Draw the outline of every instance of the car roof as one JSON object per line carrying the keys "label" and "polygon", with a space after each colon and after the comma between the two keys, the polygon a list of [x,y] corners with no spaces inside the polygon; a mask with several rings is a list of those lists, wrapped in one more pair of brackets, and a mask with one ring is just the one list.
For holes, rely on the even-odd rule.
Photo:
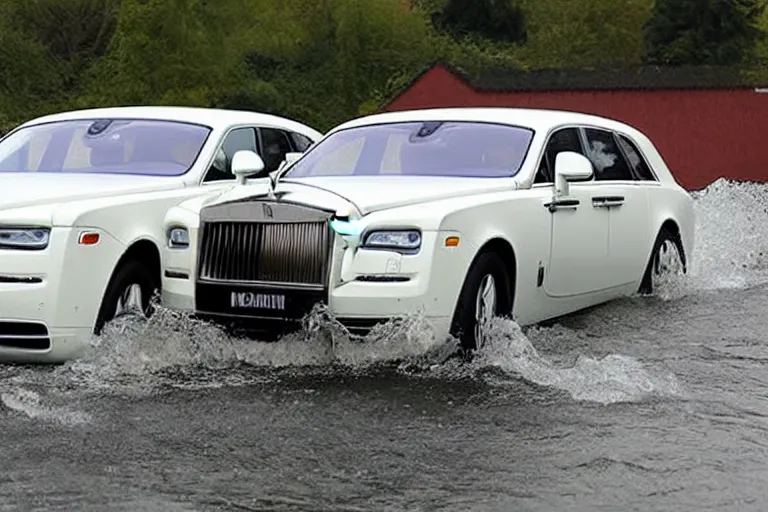
{"label": "car roof", "polygon": [[452,107],[450,108],[430,108],[381,113],[357,118],[333,128],[331,132],[348,128],[384,123],[418,121],[432,120],[437,121],[475,121],[500,123],[528,127],[538,131],[545,131],[557,126],[571,124],[596,125],[615,130],[636,133],[637,129],[616,120],[600,116],[571,111],[528,108],[498,107]]}
{"label": "car roof", "polygon": [[[25,122],[24,126],[67,120],[80,119],[107,118],[137,118],[157,120],[169,120],[206,125],[213,128],[221,128],[234,124],[257,124],[291,128],[298,131],[306,131],[307,126],[283,117],[257,112],[212,108],[171,106],[123,106],[119,107],[95,108],[62,112],[44,116]],[[303,126],[303,130],[298,129]]]}

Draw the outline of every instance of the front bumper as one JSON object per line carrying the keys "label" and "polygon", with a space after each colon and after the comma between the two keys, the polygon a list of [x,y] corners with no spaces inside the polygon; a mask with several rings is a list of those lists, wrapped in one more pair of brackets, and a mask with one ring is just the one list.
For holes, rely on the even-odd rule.
{"label": "front bumper", "polygon": [[105,234],[97,246],[77,246],[76,240],[80,230],[69,228],[53,228],[49,247],[41,251],[0,250],[0,362],[61,362],[81,355],[89,342],[102,293],[110,274],[112,259],[103,251],[119,253],[119,244]]}
{"label": "front bumper", "polygon": [[[447,335],[461,281],[440,273],[444,264],[454,264],[459,248],[436,248],[438,238],[455,234],[449,233],[428,232],[424,234],[424,246],[419,254],[411,256],[383,250],[359,250],[345,249],[337,240],[329,274],[334,277],[325,289],[309,289],[277,284],[265,285],[231,282],[214,283],[195,280],[194,251],[166,250],[162,298],[164,307],[189,312],[199,317],[230,325],[237,325],[245,331],[266,332],[284,331],[286,323],[295,326],[318,303],[324,304],[331,315],[354,334],[364,334],[377,324],[396,318],[416,315],[429,320],[438,336]],[[247,309],[237,307],[233,292],[253,293],[266,300],[278,295],[285,303],[281,310],[257,308]],[[190,230],[190,239],[196,239],[196,230]],[[453,271],[452,276],[460,275]]]}
{"label": "front bumper", "polygon": [[[22,322],[7,320],[0,320],[0,361],[7,363],[19,363],[23,364],[38,363],[61,363],[81,357],[85,353],[91,334],[90,329],[84,328],[56,328],[48,329],[44,324],[37,322]],[[29,333],[31,330],[33,334],[19,334],[24,332]]]}
{"label": "front bumper", "polygon": [[40,272],[8,272],[7,256],[3,260],[3,273],[0,279],[0,361],[7,362],[34,363],[62,362],[81,355],[88,343],[91,332],[90,326],[58,326],[56,320],[60,311],[57,293],[57,279]]}

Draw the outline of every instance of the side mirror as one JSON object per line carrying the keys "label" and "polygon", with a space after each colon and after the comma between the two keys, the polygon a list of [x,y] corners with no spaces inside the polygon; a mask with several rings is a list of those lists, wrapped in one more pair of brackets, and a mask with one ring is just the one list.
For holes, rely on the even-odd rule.
{"label": "side mirror", "polygon": [[239,184],[245,184],[248,177],[263,172],[265,165],[261,157],[253,151],[247,150],[241,150],[236,152],[233,156],[231,164],[231,171],[237,178]]}
{"label": "side mirror", "polygon": [[568,151],[564,151],[557,154],[555,161],[555,193],[559,196],[568,196],[568,182],[573,181],[577,181],[590,179],[593,175],[593,167],[591,161],[583,155],[575,152]]}

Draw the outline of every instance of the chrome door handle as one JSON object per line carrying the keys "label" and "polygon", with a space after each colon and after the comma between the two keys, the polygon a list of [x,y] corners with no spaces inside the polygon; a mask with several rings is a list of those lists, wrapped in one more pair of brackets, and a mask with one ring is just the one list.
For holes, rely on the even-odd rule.
{"label": "chrome door handle", "polygon": [[623,196],[600,196],[598,197],[592,197],[592,203],[593,207],[598,208],[608,208],[613,207],[620,206],[624,203],[625,199]]}
{"label": "chrome door handle", "polygon": [[544,207],[546,207],[549,211],[553,213],[556,211],[565,209],[576,210],[581,202],[577,199],[569,198],[564,198],[562,199],[554,199],[549,202],[544,203]]}

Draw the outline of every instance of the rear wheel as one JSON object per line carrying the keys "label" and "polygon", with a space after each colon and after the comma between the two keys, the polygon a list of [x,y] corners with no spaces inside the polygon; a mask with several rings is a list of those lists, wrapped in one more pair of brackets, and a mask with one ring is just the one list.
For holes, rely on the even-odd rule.
{"label": "rear wheel", "polygon": [[460,340],[462,350],[466,353],[480,350],[487,344],[490,321],[493,317],[509,314],[511,310],[511,287],[509,275],[503,260],[495,253],[487,252],[479,255],[468,272],[459,297],[454,315],[451,333]]}
{"label": "rear wheel", "polygon": [[660,283],[686,273],[685,257],[680,236],[667,228],[662,228],[659,233],[655,242],[640,286],[639,293],[645,295],[653,294],[657,289]]}
{"label": "rear wheel", "polygon": [[152,314],[151,301],[152,297],[158,287],[152,273],[140,261],[130,260],[121,265],[110,281],[103,299],[94,330],[94,334],[100,334],[106,323],[122,315],[136,313],[148,317]]}

